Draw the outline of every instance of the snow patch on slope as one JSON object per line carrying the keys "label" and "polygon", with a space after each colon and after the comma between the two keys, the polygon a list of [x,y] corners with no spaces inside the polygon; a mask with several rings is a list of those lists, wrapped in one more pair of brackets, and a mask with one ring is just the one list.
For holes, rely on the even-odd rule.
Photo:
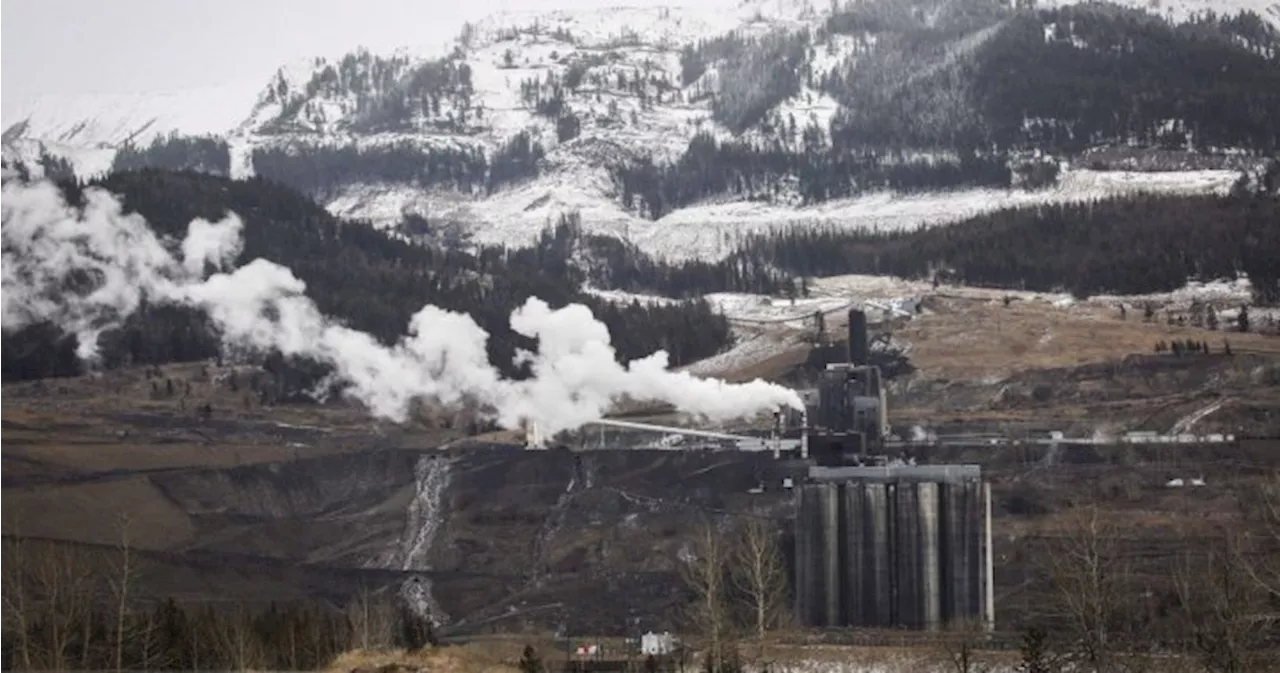
{"label": "snow patch on slope", "polygon": [[52,95],[5,107],[3,125],[7,129],[25,121],[22,137],[76,147],[117,147],[129,142],[139,145],[146,144],[159,135],[177,131],[187,134],[226,134],[238,124],[261,88],[261,83],[256,81],[158,92],[104,94]]}
{"label": "snow patch on slope", "polygon": [[[1276,27],[1280,29],[1280,3],[1275,0],[1108,0],[1109,3],[1147,12],[1177,23],[1212,11],[1219,16],[1236,14],[1242,11],[1252,11],[1260,16]],[[1089,0],[1039,0],[1037,6],[1043,9],[1082,4]]]}
{"label": "snow patch on slope", "polygon": [[799,328],[817,312],[831,312],[850,305],[851,301],[848,297],[830,296],[814,296],[792,299],[744,293],[711,293],[704,298],[715,308],[731,320],[741,322],[771,324],[784,324],[788,326]]}
{"label": "snow patch on slope", "polygon": [[638,38],[648,45],[666,49],[678,49],[688,43],[736,29],[748,32],[817,25],[828,5],[810,0],[742,0],[729,8],[718,4],[650,6],[603,6],[596,9],[507,11],[492,15],[474,25],[473,46],[481,47],[499,41],[504,34],[514,29],[526,29],[537,26],[544,35],[560,31],[570,32],[579,45],[595,48],[625,45]]}
{"label": "snow patch on slope", "polygon": [[756,202],[729,202],[686,207],[653,221],[626,212],[616,201],[613,185],[601,170],[580,163],[477,200],[454,193],[435,193],[407,187],[368,185],[349,188],[327,206],[335,215],[367,217],[377,226],[394,226],[406,210],[429,214],[431,218],[468,222],[476,243],[517,247],[531,244],[543,229],[554,224],[562,212],[579,211],[586,232],[626,238],[654,257],[675,261],[694,259],[713,261],[729,256],[747,235],[788,227],[835,227],[846,230],[903,230],[926,224],[945,224],[1004,208],[1080,201],[1143,192],[1170,194],[1226,194],[1239,175],[1231,171],[1198,171],[1161,173],[1081,170],[1064,171],[1057,186],[1041,191],[978,189],[911,195],[880,193],[797,208]]}
{"label": "snow patch on slope", "polygon": [[763,332],[744,338],[739,336],[739,341],[731,348],[723,352],[688,365],[682,369],[698,376],[713,376],[756,364],[784,352],[796,344],[795,340],[774,333]]}
{"label": "snow patch on slope", "polygon": [[639,303],[646,306],[665,306],[678,304],[680,300],[661,296],[635,293],[619,290],[606,290],[584,285],[582,292],[616,304],[624,304]]}
{"label": "snow patch on slope", "polygon": [[1194,302],[1203,302],[1218,306],[1247,304],[1252,302],[1252,287],[1247,277],[1242,276],[1233,280],[1190,281],[1182,287],[1168,292],[1164,292],[1122,296],[1112,295],[1094,295],[1089,301],[1114,304],[1121,301],[1134,304],[1149,302],[1158,305],[1172,305],[1185,308]]}
{"label": "snow patch on slope", "polygon": [[3,149],[4,160],[23,164],[35,178],[44,178],[43,169],[39,162],[42,154],[46,153],[67,160],[77,176],[83,178],[105,174],[109,171],[117,151],[115,147],[87,147],[54,142],[49,142],[23,137],[6,140]]}
{"label": "snow patch on slope", "polygon": [[[4,107],[4,158],[20,162],[38,173],[40,155],[44,152],[68,160],[78,178],[87,179],[109,172],[118,149],[128,143],[144,147],[158,137],[177,132],[188,135],[226,135],[242,118],[260,87],[260,82],[251,82],[147,93],[50,95]],[[236,171],[233,159],[233,175],[247,177],[252,171]]]}

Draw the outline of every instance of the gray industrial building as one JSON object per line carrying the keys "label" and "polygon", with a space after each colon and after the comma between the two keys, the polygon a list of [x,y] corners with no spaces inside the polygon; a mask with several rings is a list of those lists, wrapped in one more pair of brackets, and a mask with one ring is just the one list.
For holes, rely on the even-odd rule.
{"label": "gray industrial building", "polygon": [[874,467],[811,467],[807,482],[796,489],[795,576],[796,615],[805,626],[852,626],[935,630],[953,623],[982,621],[989,628],[994,620],[990,577],[989,490],[977,465],[893,465]]}
{"label": "gray industrial building", "polygon": [[885,449],[889,424],[880,368],[871,364],[865,313],[856,309],[849,312],[847,362],[829,362],[820,375],[817,401],[808,411],[801,444],[806,473],[796,489],[794,576],[796,611],[801,625],[933,629],[962,622],[980,621],[989,629],[994,623],[990,546],[990,491],[977,465],[929,465],[889,464]]}

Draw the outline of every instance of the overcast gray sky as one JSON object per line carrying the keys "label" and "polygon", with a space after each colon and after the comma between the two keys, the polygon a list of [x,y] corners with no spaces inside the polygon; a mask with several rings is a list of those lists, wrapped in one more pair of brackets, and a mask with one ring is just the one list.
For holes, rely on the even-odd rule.
{"label": "overcast gray sky", "polygon": [[266,78],[281,64],[309,56],[337,56],[363,44],[377,52],[408,45],[438,45],[454,36],[464,21],[477,20],[494,11],[593,7],[603,5],[717,5],[726,0],[3,0],[0,43],[4,108],[9,109],[42,94],[154,91],[241,82]]}

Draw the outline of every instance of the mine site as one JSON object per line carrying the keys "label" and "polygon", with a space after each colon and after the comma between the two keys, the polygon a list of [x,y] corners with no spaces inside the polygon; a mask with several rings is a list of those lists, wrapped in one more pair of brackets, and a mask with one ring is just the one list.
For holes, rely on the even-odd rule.
{"label": "mine site", "polygon": [[[112,576],[126,543],[138,599],[228,603],[260,611],[307,604],[358,621],[374,605],[377,644],[390,645],[393,608],[408,600],[466,662],[491,648],[537,643],[550,665],[643,665],[644,655],[631,640],[646,634],[678,634],[701,653],[706,620],[735,618],[720,637],[786,666],[934,666],[951,652],[967,652],[984,665],[1015,665],[1029,623],[1086,629],[1076,599],[1119,620],[1137,607],[1152,629],[1184,600],[1176,589],[1195,572],[1197,593],[1220,544],[1265,545],[1249,551],[1274,561],[1275,472],[1280,418],[1280,336],[1196,327],[1194,314],[1236,302],[1242,287],[1190,287],[1169,295],[1074,303],[1067,298],[942,286],[894,297],[857,293],[860,279],[836,278],[815,284],[826,296],[806,301],[732,296],[744,334],[739,347],[690,368],[728,381],[777,380],[803,396],[803,409],[780,409],[737,422],[699,423],[669,406],[628,402],[580,428],[547,438],[535,428],[483,431],[467,411],[425,407],[408,423],[373,422],[357,404],[244,404],[244,390],[266,389],[273,375],[257,367],[204,361],[9,384],[4,388],[4,507],[7,529],[23,535],[16,563],[84,564]],[[761,639],[752,612],[733,602],[718,616],[688,602],[701,573],[744,562],[740,545],[754,541],[774,557],[741,600],[768,609]],[[1156,352],[1155,343],[1209,342],[1205,353]],[[1107,565],[1093,575],[1069,564],[1090,561]],[[683,641],[660,648],[661,659],[683,652]],[[1141,318],[1149,302],[1159,319]]]}
{"label": "mine site", "polygon": [[[37,1],[6,0],[3,166],[3,400],[0,411],[4,671],[341,671],[345,673],[1244,673],[1280,671],[1280,46],[1280,6],[1270,0],[839,0],[717,0],[512,6],[493,0],[453,9],[393,0],[319,3],[309,17],[276,15],[283,3],[77,5],[66,20]],[[215,35],[247,25],[271,27],[263,51],[210,60]]]}

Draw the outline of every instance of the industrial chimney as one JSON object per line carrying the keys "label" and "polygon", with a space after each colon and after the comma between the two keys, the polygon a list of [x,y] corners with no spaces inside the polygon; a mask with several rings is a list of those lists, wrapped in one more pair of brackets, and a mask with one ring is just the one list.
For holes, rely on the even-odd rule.
{"label": "industrial chimney", "polygon": [[859,309],[851,309],[848,314],[848,361],[855,366],[861,366],[869,364],[869,354],[867,325],[865,313]]}

